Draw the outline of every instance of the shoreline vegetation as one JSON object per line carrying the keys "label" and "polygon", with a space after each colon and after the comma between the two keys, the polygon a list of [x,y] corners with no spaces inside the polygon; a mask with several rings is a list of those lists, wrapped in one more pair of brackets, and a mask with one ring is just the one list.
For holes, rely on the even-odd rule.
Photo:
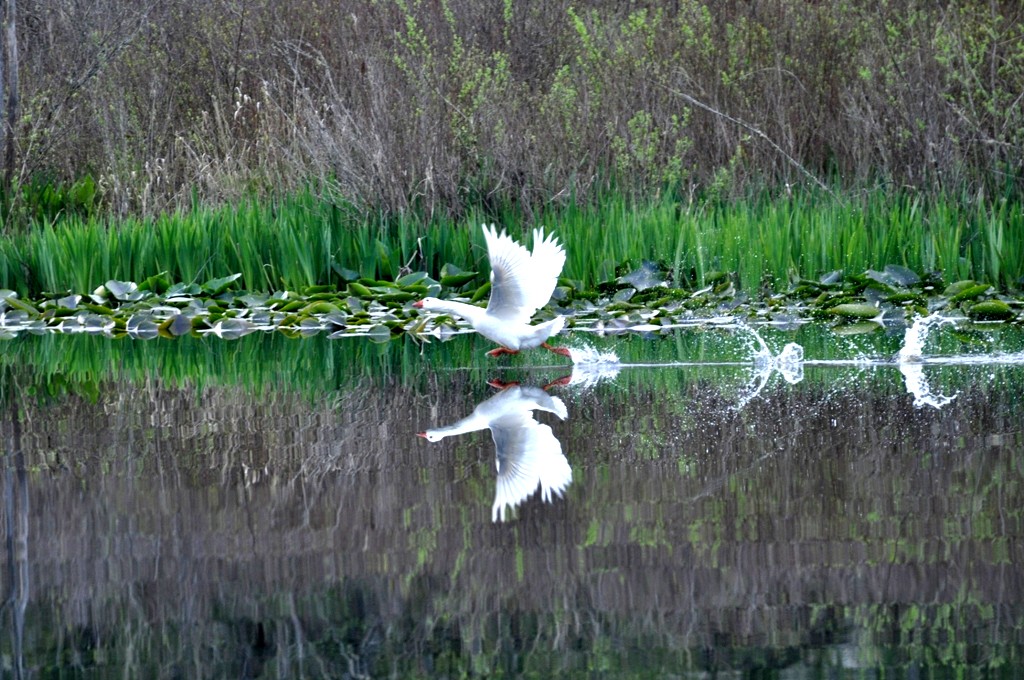
{"label": "shoreline vegetation", "polygon": [[[874,192],[838,195],[814,189],[780,196],[767,192],[749,199],[685,204],[663,197],[641,203],[616,194],[589,206],[548,209],[536,216],[536,223],[550,228],[566,246],[568,257],[563,275],[577,287],[591,289],[651,260],[664,271],[670,284],[689,289],[702,287],[729,273],[738,287],[752,294],[784,292],[800,279],[817,279],[832,272],[853,276],[894,264],[947,284],[966,279],[984,281],[1001,291],[1020,291],[1024,264],[1024,205],[1008,196],[989,200],[981,196]],[[497,214],[475,211],[460,220],[362,213],[353,206],[309,190],[278,200],[253,199],[234,206],[202,207],[151,217],[118,218],[69,214],[0,240],[0,286],[28,296],[50,293],[88,293],[109,279],[141,282],[155,275],[186,284],[238,274],[236,289],[269,292],[345,283],[360,278],[393,281],[418,270],[436,276],[456,267],[476,272],[486,269],[486,255],[478,225],[495,222],[520,239],[531,221],[512,205]]]}
{"label": "shoreline vegetation", "polygon": [[993,293],[1019,295],[1024,271],[1024,12],[1012,1],[960,8],[901,0],[812,4],[802,0],[723,4],[692,0],[648,6],[603,2],[589,4],[380,0],[344,10],[334,5],[214,2],[199,5],[176,0],[132,6],[107,1],[62,9],[25,5],[14,21],[20,53],[18,123],[9,129],[16,162],[6,168],[0,248],[0,286],[27,297],[89,293],[107,281],[197,283],[239,275],[231,287],[258,293],[346,285],[357,279],[394,281],[415,271],[439,278],[456,270],[479,270],[484,253],[474,235],[481,223],[497,223],[518,236],[541,224],[556,232],[570,253],[564,274],[575,289],[593,291],[651,260],[672,287],[692,291],[728,278],[739,291],[757,298],[790,291],[802,281],[857,276],[896,265],[942,288],[963,280],[992,285]]}
{"label": "shoreline vegetation", "polygon": [[[569,256],[552,301],[539,315],[566,314],[569,328],[672,328],[727,314],[742,320],[786,322],[802,319],[828,323],[839,335],[870,333],[940,311],[973,322],[1024,322],[1020,275],[1024,254],[1022,205],[1003,199],[992,203],[931,196],[867,194],[854,201],[815,191],[803,194],[686,207],[668,199],[642,205],[620,198],[589,208],[569,207],[546,215]],[[227,340],[258,331],[279,331],[294,338],[326,331],[333,337],[363,336],[380,343],[404,333],[425,339],[460,326],[453,318],[412,310],[412,301],[430,295],[476,302],[486,298],[489,288],[486,249],[478,228],[440,218],[428,223],[368,216],[310,192],[275,202],[253,200],[239,207],[202,208],[150,218],[68,217],[0,242],[0,337],[13,337],[23,332],[81,332],[147,338],[212,333]],[[521,226],[523,219],[509,211],[502,222]]]}

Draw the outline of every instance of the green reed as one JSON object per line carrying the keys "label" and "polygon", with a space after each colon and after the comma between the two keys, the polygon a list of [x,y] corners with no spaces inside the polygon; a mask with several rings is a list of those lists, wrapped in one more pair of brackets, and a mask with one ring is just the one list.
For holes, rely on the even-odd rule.
{"label": "green reed", "polygon": [[1024,269],[1024,216],[1019,199],[873,192],[835,196],[822,191],[806,191],[780,197],[766,193],[735,202],[682,203],[666,197],[641,203],[616,194],[590,206],[551,206],[540,214],[525,216],[513,206],[471,211],[468,219],[458,223],[409,213],[390,216],[368,214],[342,202],[308,192],[275,201],[250,201],[231,207],[195,209],[148,219],[109,221],[99,217],[70,216],[33,225],[28,231],[0,239],[0,286],[27,294],[68,291],[89,292],[109,279],[140,281],[164,271],[172,281],[199,282],[241,272],[239,287],[251,290],[298,290],[310,285],[340,283],[353,275],[390,280],[410,271],[424,271],[436,277],[447,262],[466,270],[486,271],[486,253],[478,225],[489,221],[503,224],[515,237],[528,237],[531,226],[543,225],[559,234],[569,255],[564,275],[588,287],[614,278],[618,270],[648,259],[660,262],[680,284],[701,285],[712,272],[734,272],[742,289],[753,291],[766,282],[781,290],[794,277],[812,278],[837,269],[856,274],[895,263],[919,272],[938,271],[949,281],[973,278],[1014,290]]}
{"label": "green reed", "polygon": [[556,227],[569,252],[566,274],[592,284],[611,278],[615,267],[627,261],[634,267],[644,258],[662,262],[680,283],[691,277],[698,286],[713,272],[735,272],[744,290],[755,290],[766,279],[773,279],[775,289],[784,288],[792,277],[814,278],[836,269],[854,274],[891,265],[901,265],[919,272],[940,272],[948,282],[972,277],[1008,289],[1018,289],[1024,268],[1024,215],[1019,201],[948,195],[931,196],[872,193],[835,197],[817,190],[784,197],[756,196],[741,202],[682,205],[666,199],[638,206],[618,196],[590,209],[553,210],[543,218]]}

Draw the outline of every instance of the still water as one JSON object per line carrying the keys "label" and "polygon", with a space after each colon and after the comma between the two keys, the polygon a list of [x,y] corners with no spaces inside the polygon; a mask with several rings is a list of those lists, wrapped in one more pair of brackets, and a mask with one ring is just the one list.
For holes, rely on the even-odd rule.
{"label": "still water", "polygon": [[[1019,330],[935,328],[915,356],[895,363],[907,339],[899,333],[849,339],[815,327],[784,331],[702,328],[653,337],[571,337],[590,364],[573,366],[547,353],[495,360],[481,356],[488,343],[471,335],[426,345],[254,335],[235,341],[189,338],[148,343],[88,337],[28,337],[7,341],[3,357],[3,528],[0,669],[13,677],[449,677],[453,676],[702,677],[913,677],[932,674],[1017,676],[1024,672],[1024,365]],[[504,419],[433,442],[417,435],[464,419],[483,403]],[[497,513],[496,441],[511,484]],[[551,498],[518,498],[542,481]]]}

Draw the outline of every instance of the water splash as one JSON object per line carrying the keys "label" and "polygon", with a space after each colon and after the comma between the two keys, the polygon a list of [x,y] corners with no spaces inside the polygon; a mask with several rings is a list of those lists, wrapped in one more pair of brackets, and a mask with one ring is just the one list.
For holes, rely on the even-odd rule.
{"label": "water splash", "polygon": [[947,324],[955,324],[957,320],[934,313],[926,317],[916,319],[912,325],[905,331],[903,345],[897,356],[897,362],[903,362],[920,361],[924,355],[923,348],[931,330]]}
{"label": "water splash", "polygon": [[914,407],[930,406],[939,409],[953,401],[957,395],[947,396],[932,392],[923,371],[924,346],[932,329],[947,324],[953,324],[956,320],[934,313],[929,316],[917,319],[905,332],[903,345],[896,357],[898,368],[903,376],[907,391],[914,397]]}
{"label": "water splash", "polygon": [[903,376],[907,391],[914,396],[914,407],[930,406],[939,409],[953,401],[957,395],[946,396],[941,394],[933,393],[924,375],[923,364],[916,362],[901,362],[898,365],[900,371]]}
{"label": "water splash", "polygon": [[803,369],[804,351],[802,346],[794,342],[788,343],[778,355],[774,354],[767,343],[756,329],[741,323],[738,327],[748,332],[748,347],[752,354],[752,359],[755,369],[760,372],[767,372],[778,371],[788,383],[794,384],[803,380]]}
{"label": "water splash", "polygon": [[582,390],[590,389],[603,381],[614,381],[619,374],[622,367],[618,355],[612,351],[601,351],[589,345],[584,345],[577,347],[569,347],[573,364],[572,374],[565,383]]}
{"label": "water splash", "polygon": [[572,361],[576,365],[598,366],[605,365],[616,365],[620,363],[618,355],[612,351],[602,351],[597,349],[590,345],[583,345],[578,347],[569,347]]}
{"label": "water splash", "polygon": [[801,382],[804,376],[804,351],[802,346],[795,342],[791,342],[786,345],[780,353],[774,360],[773,366],[782,376],[787,383],[794,384]]}
{"label": "water splash", "polygon": [[794,342],[788,343],[779,354],[775,355],[756,329],[741,323],[738,327],[748,332],[748,347],[751,351],[754,373],[746,389],[741,393],[735,409],[740,410],[763,391],[773,373],[778,372],[788,384],[796,384],[804,379],[804,351],[802,346]]}
{"label": "water splash", "polygon": [[756,329],[741,322],[736,325],[739,329],[747,332],[747,349],[750,351],[755,367],[771,366],[773,355],[768,345]]}

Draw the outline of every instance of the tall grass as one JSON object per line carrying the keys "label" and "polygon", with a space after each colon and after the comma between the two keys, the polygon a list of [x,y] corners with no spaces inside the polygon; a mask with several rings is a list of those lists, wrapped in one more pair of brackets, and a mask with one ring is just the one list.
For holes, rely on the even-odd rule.
{"label": "tall grass", "polygon": [[101,218],[69,216],[0,240],[0,286],[30,295],[42,292],[89,292],[109,279],[140,281],[163,272],[174,281],[199,282],[241,272],[240,287],[250,290],[300,290],[310,285],[338,283],[352,276],[393,279],[412,270],[437,276],[445,263],[480,272],[486,270],[486,251],[478,224],[497,220],[516,237],[524,237],[539,223],[556,232],[569,253],[564,275],[587,287],[615,278],[617,268],[637,266],[644,259],[656,260],[674,275],[676,285],[701,285],[712,272],[735,272],[743,289],[754,290],[766,283],[783,290],[793,277],[813,278],[833,270],[856,273],[898,264],[920,272],[938,272],[949,281],[972,277],[1006,289],[1019,289],[1024,266],[1024,212],[1019,201],[1005,196],[990,201],[978,196],[867,193],[836,197],[821,190],[783,196],[757,195],[746,200],[686,205],[664,198],[642,203],[615,194],[589,207],[551,207],[529,218],[510,204],[490,212],[477,209],[464,221],[364,213],[310,192],[275,201],[252,200],[230,208],[197,208],[153,218],[108,222]]}

